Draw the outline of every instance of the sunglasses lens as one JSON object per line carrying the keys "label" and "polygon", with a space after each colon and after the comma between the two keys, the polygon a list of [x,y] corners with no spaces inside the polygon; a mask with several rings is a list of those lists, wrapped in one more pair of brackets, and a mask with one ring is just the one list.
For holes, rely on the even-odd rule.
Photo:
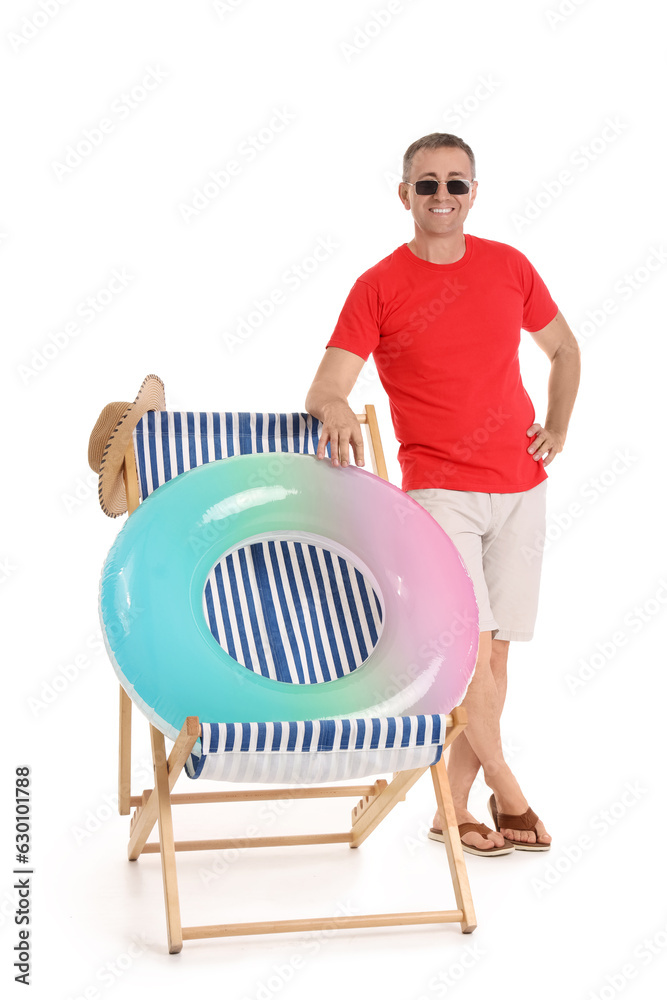
{"label": "sunglasses lens", "polygon": [[450,194],[455,195],[463,195],[469,192],[469,183],[464,180],[455,179],[447,181],[447,189]]}
{"label": "sunglasses lens", "polygon": [[435,194],[438,188],[438,182],[435,180],[421,180],[416,182],[415,187],[415,192],[419,195],[431,195]]}
{"label": "sunglasses lens", "polygon": [[[464,195],[468,193],[470,189],[470,182],[462,179],[447,180],[446,185],[448,193],[454,195]],[[438,182],[435,180],[428,179],[415,182],[415,192],[419,195],[426,196],[435,194],[438,189]]]}

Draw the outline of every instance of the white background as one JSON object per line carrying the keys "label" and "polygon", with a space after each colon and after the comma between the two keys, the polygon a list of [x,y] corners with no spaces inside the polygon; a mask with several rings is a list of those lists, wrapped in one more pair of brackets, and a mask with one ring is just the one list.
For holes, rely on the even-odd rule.
{"label": "white background", "polygon": [[[523,995],[550,998],[658,997],[667,966],[664,864],[663,621],[667,598],[661,396],[664,390],[664,39],[650,0],[578,0],[515,2],[310,3],[304,0],[206,2],[6,0],[2,7],[2,193],[0,259],[3,289],[4,515],[0,547],[6,699],[0,883],[3,978],[11,976],[14,927],[12,783],[16,765],[33,767],[33,997],[175,996],[208,988],[228,998],[380,995],[403,999]],[[454,926],[186,943],[178,958],[167,955],[158,857],[125,861],[126,820],[114,813],[117,684],[97,634],[97,583],[103,559],[122,522],[103,517],[86,459],[88,434],[106,401],[132,399],[147,372],[164,378],[169,409],[300,410],[345,296],[359,274],[413,235],[395,189],[403,152],[412,140],[434,130],[465,137],[477,154],[479,190],[467,231],[516,245],[531,259],[582,342],[583,378],[566,448],[549,469],[549,532],[536,637],[512,648],[504,733],[510,762],[554,838],[551,854],[467,859],[479,927],[465,939]],[[434,805],[426,778],[358,853],[332,848],[249,852],[208,885],[200,877],[211,855],[179,856],[183,923],[334,913],[345,904],[357,912],[453,906],[443,848],[423,839]],[[348,800],[307,813],[299,805],[266,826],[276,830],[344,828]],[[370,362],[351,400],[377,404],[393,482],[400,483],[388,407]],[[525,382],[543,421],[549,363],[526,334],[521,356]],[[224,830],[231,837],[257,818],[257,810],[231,807],[231,817],[179,815],[177,831]],[[187,222],[182,207],[234,158],[242,169]],[[275,288],[286,294],[273,313],[230,350],[229,336]],[[320,238],[337,246],[295,291],[282,276],[310,254]],[[104,118],[112,130],[66,171],[56,167]],[[145,726],[136,721],[135,792],[150,783]],[[243,145],[269,125],[277,108],[291,120],[250,160]],[[115,269],[128,283],[107,305],[104,292]],[[471,802],[484,821],[485,791],[478,784]],[[82,304],[91,295],[100,309],[91,322]]]}

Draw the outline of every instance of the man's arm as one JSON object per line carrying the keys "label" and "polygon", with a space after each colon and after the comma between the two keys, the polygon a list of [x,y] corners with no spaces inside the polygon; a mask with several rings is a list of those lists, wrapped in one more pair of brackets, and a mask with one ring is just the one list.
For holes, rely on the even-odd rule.
{"label": "man's arm", "polygon": [[534,438],[527,450],[537,462],[544,455],[544,467],[548,465],[563,448],[579,384],[580,374],[580,351],[577,340],[559,310],[556,316],[544,329],[531,334],[538,345],[547,355],[552,363],[548,385],[548,407],[544,426],[536,423],[527,429],[527,435]]}
{"label": "man's arm", "polygon": [[354,353],[330,346],[326,351],[307,396],[305,405],[308,412],[323,422],[323,426],[316,454],[318,459],[324,459],[327,441],[331,444],[332,465],[346,467],[349,463],[349,445],[352,444],[355,461],[358,466],[364,466],[363,439],[359,422],[346,401],[364,364],[364,360]]}

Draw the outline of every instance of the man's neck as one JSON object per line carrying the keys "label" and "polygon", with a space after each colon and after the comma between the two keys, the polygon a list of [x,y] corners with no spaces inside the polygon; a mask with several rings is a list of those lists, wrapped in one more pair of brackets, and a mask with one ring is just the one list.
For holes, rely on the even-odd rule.
{"label": "man's neck", "polygon": [[442,236],[428,236],[420,231],[416,231],[413,239],[407,244],[409,249],[417,256],[429,262],[441,264],[449,264],[458,261],[465,255],[466,249],[465,237],[462,230]]}

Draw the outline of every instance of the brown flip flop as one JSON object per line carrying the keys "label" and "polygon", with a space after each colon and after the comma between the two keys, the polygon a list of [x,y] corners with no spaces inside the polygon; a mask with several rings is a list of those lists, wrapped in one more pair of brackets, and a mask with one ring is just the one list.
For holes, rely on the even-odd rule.
{"label": "brown flip flop", "polygon": [[[505,841],[506,846],[488,849],[482,849],[466,844],[461,839],[461,845],[464,852],[481,856],[495,856],[512,853],[514,849],[514,844],[509,841]],[[469,832],[475,832],[480,834],[485,837],[492,832],[490,828],[484,824],[467,822],[459,825],[458,828],[460,839],[465,834]],[[446,842],[442,831],[435,828],[431,828],[428,834],[429,839],[440,842]]]}
{"label": "brown flip flop", "polygon": [[[491,794],[488,804],[489,811],[494,822],[496,831],[500,832],[501,828],[508,829],[534,832],[537,839],[538,834],[535,828],[539,818],[530,807],[521,815],[498,813],[495,795]],[[552,844],[528,843],[514,841],[504,838],[506,844],[512,844],[516,850],[539,852],[549,851]]]}

